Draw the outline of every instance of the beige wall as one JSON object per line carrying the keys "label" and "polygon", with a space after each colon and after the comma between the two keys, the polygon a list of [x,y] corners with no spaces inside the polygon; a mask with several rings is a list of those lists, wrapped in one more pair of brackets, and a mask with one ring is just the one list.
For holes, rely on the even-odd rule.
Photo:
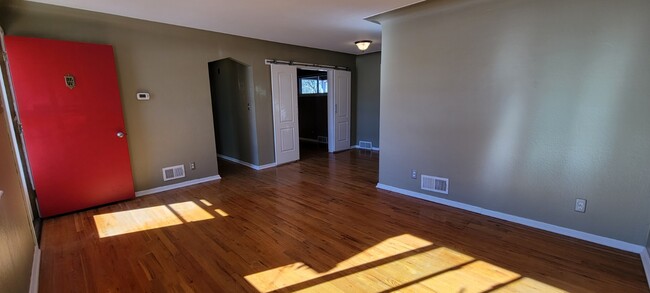
{"label": "beige wall", "polygon": [[[272,107],[269,66],[264,65],[264,59],[273,58],[342,66],[354,68],[355,57],[351,55],[288,45],[144,21],[22,1],[17,1],[0,14],[0,23],[8,35],[16,35],[109,44],[114,47],[121,90],[136,190],[142,190],[173,183],[177,181],[162,182],[161,167],[196,162],[196,171],[188,171],[187,180],[217,175],[216,155],[209,87],[208,62],[230,57],[252,66],[253,76],[259,165],[263,165],[274,162],[272,116]],[[151,92],[152,100],[147,102],[136,101],[135,94],[139,89]]]}
{"label": "beige wall", "polygon": [[0,292],[28,292],[30,284],[31,270],[35,245],[19,175],[17,164],[10,137],[10,132],[7,124],[6,109],[1,105],[4,98],[0,92],[0,189],[4,194],[0,199]]}
{"label": "beige wall", "polygon": [[356,83],[357,96],[356,103],[356,140],[352,143],[357,145],[360,140],[367,141],[371,141],[374,147],[379,147],[379,123],[380,101],[380,76],[381,52],[376,53],[366,54],[357,56],[356,63],[357,78]]}
{"label": "beige wall", "polygon": [[[380,183],[424,193],[417,180],[409,179],[410,169],[416,169],[425,174],[450,178],[450,195],[429,194],[489,209],[645,246],[650,222],[650,157],[648,152],[650,144],[650,1],[640,0],[610,1],[579,0],[559,1],[537,0],[495,0],[491,1],[434,1],[378,17],[383,25],[380,128]],[[575,198],[586,198],[588,202],[586,214],[573,212]]]}

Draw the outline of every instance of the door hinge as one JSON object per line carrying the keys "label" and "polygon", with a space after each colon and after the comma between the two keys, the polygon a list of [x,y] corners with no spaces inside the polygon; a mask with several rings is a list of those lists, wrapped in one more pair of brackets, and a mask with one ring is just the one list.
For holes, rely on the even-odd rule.
{"label": "door hinge", "polygon": [[16,128],[21,135],[23,132],[23,128],[22,124],[17,116],[15,116],[13,120],[14,120],[14,125],[15,123]]}
{"label": "door hinge", "polygon": [[3,60],[6,64],[8,60],[8,56],[6,52],[2,52],[2,53]]}

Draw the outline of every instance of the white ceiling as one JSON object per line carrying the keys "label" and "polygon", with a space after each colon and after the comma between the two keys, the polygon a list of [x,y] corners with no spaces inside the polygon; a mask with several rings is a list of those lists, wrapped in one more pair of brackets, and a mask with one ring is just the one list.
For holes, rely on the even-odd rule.
{"label": "white ceiling", "polygon": [[367,39],[374,41],[367,52],[380,51],[381,26],[363,19],[368,17],[423,1],[421,0],[235,0],[110,0],[28,0],[31,1],[105,13],[164,23],[290,44],[354,54],[360,53],[353,43],[358,40]]}

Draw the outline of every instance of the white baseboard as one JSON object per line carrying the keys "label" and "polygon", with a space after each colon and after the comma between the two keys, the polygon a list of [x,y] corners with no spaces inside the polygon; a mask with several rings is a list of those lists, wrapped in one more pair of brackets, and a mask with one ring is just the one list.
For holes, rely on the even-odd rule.
{"label": "white baseboard", "polygon": [[212,176],[191,180],[178,183],[154,188],[135,192],[135,196],[138,197],[162,192],[189,186],[201,183],[218,180],[222,178],[218,175],[214,175],[216,176]]}
{"label": "white baseboard", "polygon": [[[361,148],[357,145],[353,145],[352,147],[351,145],[351,148],[355,149],[370,150],[366,148]],[[371,151],[372,150],[373,151],[377,151],[381,150],[377,147],[372,147]]]}
{"label": "white baseboard", "polygon": [[634,244],[593,234],[567,228],[525,218],[482,208],[475,206],[425,194],[378,183],[377,188],[386,190],[413,197],[473,212],[492,217],[551,232],[583,240],[622,250],[635,253],[640,253],[647,248],[643,246]]}
{"label": "white baseboard", "polygon": [[643,265],[645,271],[646,277],[649,286],[650,288],[650,247],[645,247],[640,254]]}
{"label": "white baseboard", "polygon": [[39,247],[35,246],[34,254],[33,259],[32,269],[30,281],[30,285],[29,292],[32,293],[37,293],[39,290],[40,265],[41,261],[41,251]]}
{"label": "white baseboard", "polygon": [[243,161],[227,156],[219,154],[218,153],[218,157],[229,161],[243,165],[256,170],[261,170],[273,167],[277,166],[276,165],[276,163],[272,163],[264,165],[258,166],[260,165],[256,165]]}

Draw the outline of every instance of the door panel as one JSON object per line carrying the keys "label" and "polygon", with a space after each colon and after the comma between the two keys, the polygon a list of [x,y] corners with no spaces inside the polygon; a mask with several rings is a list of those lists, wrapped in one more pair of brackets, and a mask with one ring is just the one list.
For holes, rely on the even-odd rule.
{"label": "door panel", "polygon": [[285,152],[292,151],[295,149],[294,139],[295,135],[294,130],[293,128],[286,128],[280,130],[281,135],[282,139],[280,141],[282,142],[280,148],[281,152]]}
{"label": "door panel", "polygon": [[[134,197],[133,181],[126,137],[118,137],[118,132],[125,132],[117,75],[112,46],[9,36],[6,40],[10,69],[12,74],[18,110],[22,120],[25,143],[34,180],[41,216],[46,217]],[[65,75],[74,75],[75,87],[69,88],[66,83]]]}
{"label": "door panel", "polygon": [[334,124],[334,135],[329,135],[334,138],[334,147],[333,151],[340,151],[349,149],[351,144],[350,141],[350,124],[351,116],[350,112],[351,104],[351,72],[339,70],[332,70],[332,89],[334,104]]}
{"label": "door panel", "polygon": [[295,67],[282,65],[271,65],[272,92],[273,100],[274,135],[275,143],[275,156],[277,165],[299,160],[298,108],[297,101],[297,71]]}

